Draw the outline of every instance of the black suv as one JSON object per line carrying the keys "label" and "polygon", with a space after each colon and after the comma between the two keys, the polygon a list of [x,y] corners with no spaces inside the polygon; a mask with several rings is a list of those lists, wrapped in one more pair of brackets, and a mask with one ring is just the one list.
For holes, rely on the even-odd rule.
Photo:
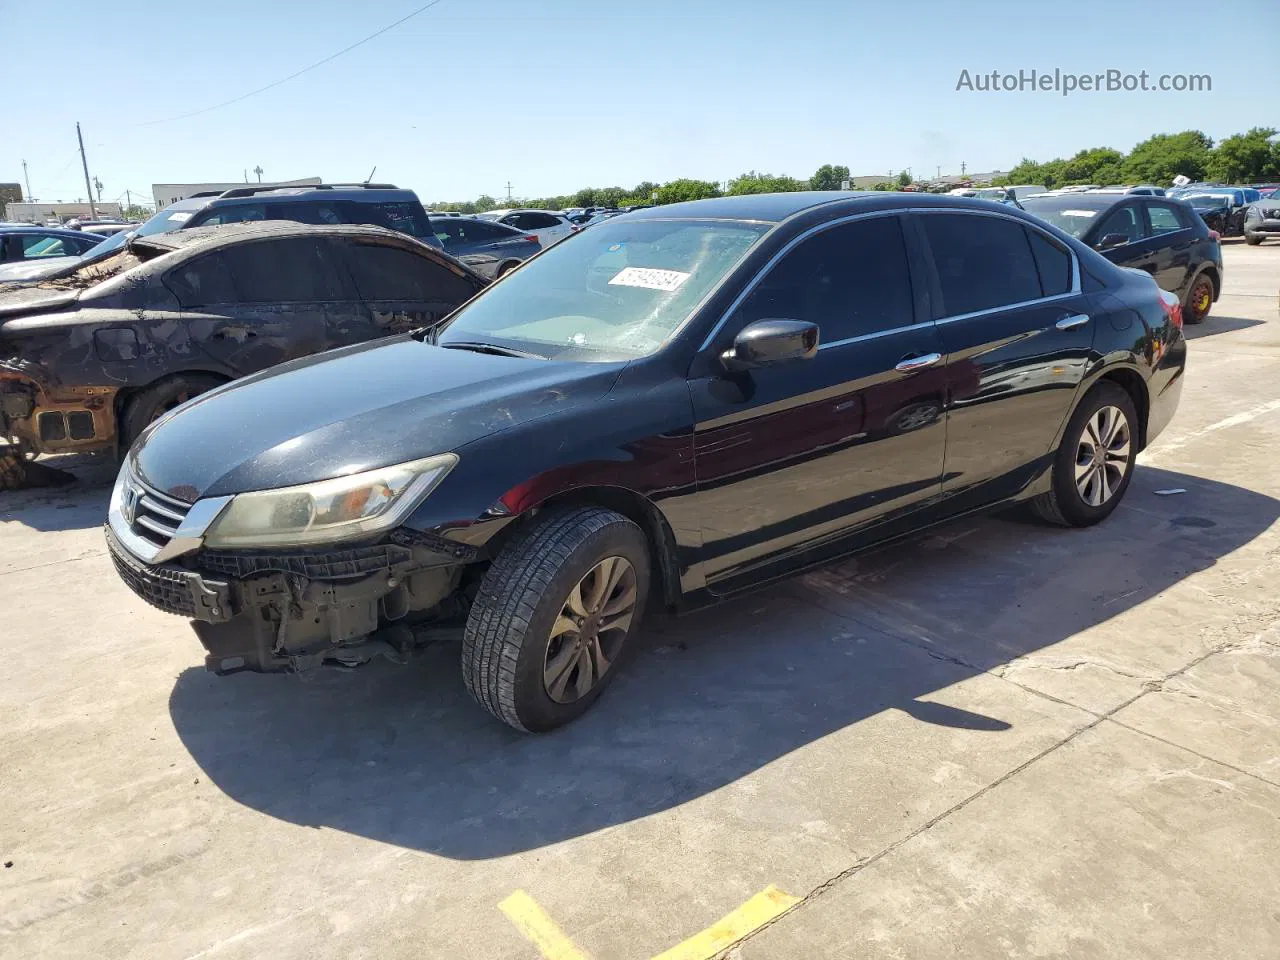
{"label": "black suv", "polygon": [[1181,303],[1185,322],[1202,323],[1221,293],[1224,275],[1220,241],[1188,202],[1172,198],[1102,191],[1025,198],[1021,205],[1030,213],[1080,239],[1117,265],[1139,269],[1151,274],[1162,288],[1175,294]]}
{"label": "black suv", "polygon": [[483,708],[519,730],[547,730],[582,714],[615,675],[647,607],[686,609],[960,514],[1026,500],[1051,522],[1079,527],[1105,520],[1124,496],[1139,452],[1170,422],[1181,391],[1186,355],[1179,304],[1147,275],[1117,267],[1074,238],[1008,205],[918,194],[828,192],[742,196],[675,204],[618,216],[540,254],[466,304],[439,327],[281,366],[198,397],[147,429],[127,457],[112,495],[106,539],[121,578],[146,601],[192,620],[214,672],[299,670],[331,661],[351,666],[381,655],[403,662],[418,645],[463,625],[462,680]]}

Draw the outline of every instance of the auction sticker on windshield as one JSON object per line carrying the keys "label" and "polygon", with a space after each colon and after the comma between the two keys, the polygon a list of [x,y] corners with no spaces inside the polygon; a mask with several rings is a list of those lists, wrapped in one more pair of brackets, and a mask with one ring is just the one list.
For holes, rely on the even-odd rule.
{"label": "auction sticker on windshield", "polygon": [[1062,216],[1073,217],[1078,217],[1091,218],[1095,216],[1098,211],[1092,210],[1066,210],[1062,211]]}
{"label": "auction sticker on windshield", "polygon": [[609,281],[609,285],[618,285],[673,292],[679,288],[691,274],[684,272],[652,268],[627,267],[622,270]]}

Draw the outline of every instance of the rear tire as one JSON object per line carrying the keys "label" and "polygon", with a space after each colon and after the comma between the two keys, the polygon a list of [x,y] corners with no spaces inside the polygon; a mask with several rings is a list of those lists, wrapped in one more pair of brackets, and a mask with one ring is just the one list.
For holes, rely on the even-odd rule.
{"label": "rear tire", "polygon": [[127,401],[120,419],[118,431],[121,451],[129,449],[145,429],[159,417],[187,400],[223,384],[224,380],[210,374],[180,374],[151,385],[133,396]]}
{"label": "rear tire", "polygon": [[612,680],[638,628],[649,586],[649,555],[646,537],[635,523],[612,511],[593,506],[549,510],[507,544],[486,572],[466,622],[461,657],[462,676],[469,693],[489,713],[515,729],[528,732],[548,731],[570,722],[585,713]]}
{"label": "rear tire", "polygon": [[1062,526],[1087,527],[1106,519],[1123,499],[1133,473],[1139,436],[1138,420],[1132,397],[1114,382],[1102,381],[1087,394],[1071,417],[1054,458],[1050,491],[1033,499],[1030,506],[1047,522]]}
{"label": "rear tire", "polygon": [[1263,237],[1259,235],[1246,235],[1246,243],[1253,246],[1260,245],[1263,241]]}
{"label": "rear tire", "polygon": [[1214,286],[1212,280],[1207,276],[1201,273],[1193,282],[1183,306],[1183,314],[1184,322],[1195,324],[1201,323],[1207,318],[1213,302]]}

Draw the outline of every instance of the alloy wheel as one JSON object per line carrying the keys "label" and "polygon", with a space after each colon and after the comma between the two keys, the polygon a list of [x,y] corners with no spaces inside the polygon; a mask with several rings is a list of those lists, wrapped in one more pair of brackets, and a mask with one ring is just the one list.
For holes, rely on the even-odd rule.
{"label": "alloy wheel", "polygon": [[1108,405],[1100,408],[1087,420],[1079,441],[1075,463],[1075,479],[1077,490],[1084,503],[1092,507],[1100,507],[1109,501],[1120,487],[1130,466],[1131,452],[1131,433],[1128,418],[1119,407]]}
{"label": "alloy wheel", "polygon": [[620,653],[634,617],[638,598],[636,571],[628,560],[617,556],[604,558],[587,572],[571,590],[550,631],[543,669],[544,686],[549,697],[559,703],[571,703],[583,697],[597,685]]}

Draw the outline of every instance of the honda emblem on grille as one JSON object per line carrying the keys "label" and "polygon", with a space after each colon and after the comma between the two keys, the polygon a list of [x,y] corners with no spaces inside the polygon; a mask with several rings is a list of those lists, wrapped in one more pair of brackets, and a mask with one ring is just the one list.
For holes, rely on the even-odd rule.
{"label": "honda emblem on grille", "polygon": [[137,506],[140,495],[140,490],[132,484],[126,481],[123,491],[121,505],[121,512],[127,522],[132,525],[134,521]]}

